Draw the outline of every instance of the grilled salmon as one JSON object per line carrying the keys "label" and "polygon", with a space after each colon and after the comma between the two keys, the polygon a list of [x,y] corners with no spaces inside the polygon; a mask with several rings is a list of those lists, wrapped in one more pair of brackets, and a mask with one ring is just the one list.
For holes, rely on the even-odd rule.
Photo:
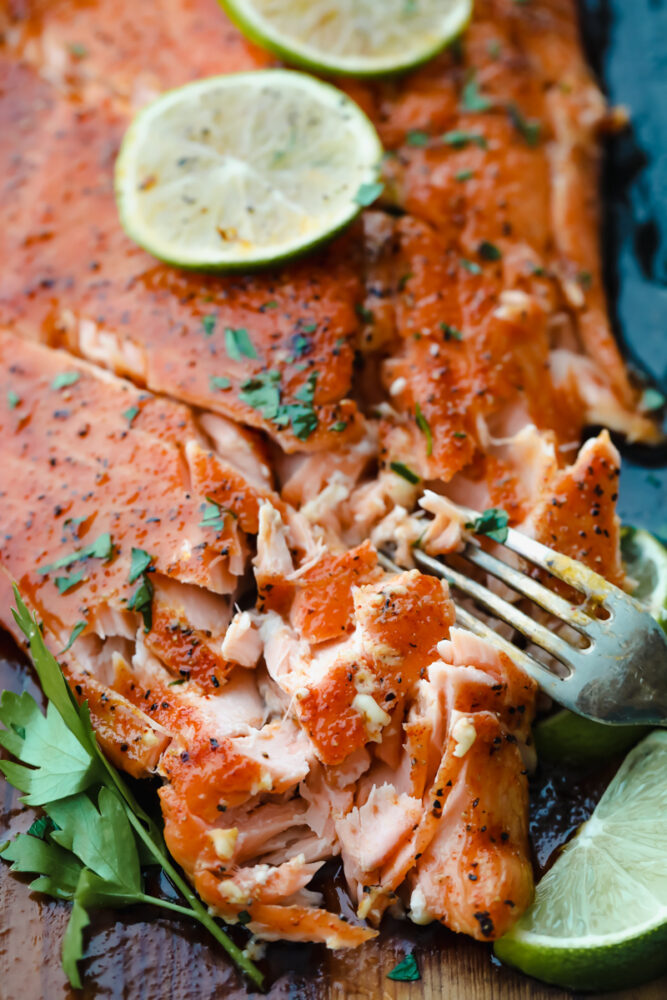
{"label": "grilled salmon", "polygon": [[[0,488],[0,623],[13,633],[11,583],[17,583],[81,702],[87,701],[100,745],[114,763],[135,777],[158,775],[167,846],[212,911],[266,939],[320,941],[332,948],[355,947],[370,938],[387,907],[488,941],[504,933],[532,899],[526,772],[535,764],[530,729],[535,707],[535,685],[491,645],[455,627],[448,587],[410,567],[415,545],[437,554],[461,548],[466,522],[457,505],[506,509],[511,523],[623,585],[616,504],[619,456],[606,430],[579,448],[586,426],[603,425],[633,441],[655,442],[660,433],[643,412],[609,327],[596,233],[599,136],[612,120],[581,53],[574,0],[480,0],[463,41],[401,80],[341,83],[374,121],[385,147],[383,198],[332,243],[306,259],[253,275],[188,274],[155,261],[122,233],[114,202],[112,165],[133,112],[160,92],[205,75],[270,67],[275,60],[239,35],[214,0],[164,0],[139,6],[126,0],[9,0],[0,13],[0,130],[0,212],[0,430],[5,468]],[[358,921],[327,911],[311,883],[324,862],[340,856]],[[380,547],[407,568],[392,577],[377,562]],[[279,421],[261,403],[269,386],[285,409]]]}

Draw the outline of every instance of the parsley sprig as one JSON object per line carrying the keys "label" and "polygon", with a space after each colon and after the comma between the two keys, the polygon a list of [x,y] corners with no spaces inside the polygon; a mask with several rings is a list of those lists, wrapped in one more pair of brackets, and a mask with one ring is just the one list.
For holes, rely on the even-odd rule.
{"label": "parsley sprig", "polygon": [[[36,874],[30,889],[73,903],[62,946],[62,966],[73,988],[82,988],[78,963],[83,957],[83,932],[90,922],[89,911],[101,906],[118,908],[145,902],[197,919],[208,930],[238,966],[260,989],[264,976],[222,930],[169,859],[160,828],[138,804],[122,778],[99,750],[92,727],[87,703],[78,706],[53,655],[47,649],[39,627],[14,586],[16,609],[12,610],[15,621],[28,640],[32,659],[48,703],[46,716],[27,692],[20,695],[5,691],[0,702],[0,743],[17,761],[0,760],[0,767],[9,782],[24,793],[25,804],[42,807],[46,815],[32,826],[27,834],[19,834],[0,851],[0,856],[13,863],[11,870]],[[158,864],[183,896],[183,904],[146,894],[141,865]]]}
{"label": "parsley sprig", "polygon": [[509,516],[507,512],[499,508],[490,508],[483,511],[483,513],[474,520],[465,524],[466,529],[477,534],[482,534],[500,543],[504,543],[508,536],[508,532]]}

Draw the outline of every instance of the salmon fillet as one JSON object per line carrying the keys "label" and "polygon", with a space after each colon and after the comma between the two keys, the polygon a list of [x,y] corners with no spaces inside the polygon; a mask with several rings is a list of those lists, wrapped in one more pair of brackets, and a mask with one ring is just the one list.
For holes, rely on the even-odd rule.
{"label": "salmon fillet", "polygon": [[[167,846],[212,911],[266,939],[322,941],[332,948],[355,947],[370,937],[387,908],[488,941],[504,933],[530,902],[533,886],[526,813],[536,687],[510,660],[459,628],[446,585],[411,568],[415,545],[437,555],[461,547],[466,523],[457,505],[506,509],[511,523],[623,585],[616,506],[619,456],[606,430],[578,449],[586,427],[605,426],[633,440],[657,441],[657,427],[642,413],[608,323],[597,235],[599,136],[610,116],[582,56],[574,0],[479,0],[463,41],[400,80],[341,83],[374,121],[385,147],[383,198],[332,243],[308,258],[250,276],[189,274],[161,264],[132,243],[120,229],[113,193],[114,158],[132,114],[158,93],[204,75],[272,67],[274,59],[243,39],[213,0],[162,0],[148,4],[94,0],[9,0],[0,13],[0,129],[11,141],[0,144],[0,437],[6,469],[0,490],[0,623],[19,639],[10,612],[13,581],[39,619],[79,701],[87,701],[100,744],[113,762],[135,777],[158,775]],[[340,856],[358,922],[328,911],[310,884],[323,863]],[[378,564],[377,549],[391,552],[405,571],[391,577]],[[279,393],[280,416],[260,403],[267,385]]]}

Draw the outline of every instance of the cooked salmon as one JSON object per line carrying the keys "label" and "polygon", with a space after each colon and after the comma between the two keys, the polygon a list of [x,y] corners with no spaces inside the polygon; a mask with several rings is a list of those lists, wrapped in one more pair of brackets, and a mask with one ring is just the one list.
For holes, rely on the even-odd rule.
{"label": "cooked salmon", "polygon": [[[614,340],[607,315],[597,236],[599,136],[612,120],[582,56],[574,0],[480,0],[462,42],[400,80],[341,83],[374,121],[385,147],[383,198],[333,242],[305,259],[253,275],[188,274],[158,262],[132,243],[120,228],[113,193],[114,159],[131,116],[156,94],[202,76],[272,66],[276,60],[242,38],[214,1],[9,0],[0,13],[0,155],[0,436],[4,466],[0,487],[0,623],[18,637],[10,611],[14,581],[40,621],[79,702],[87,701],[100,745],[113,762],[135,777],[158,775],[167,846],[213,913],[264,938],[323,942],[331,948],[356,947],[371,937],[387,908],[488,941],[504,933],[532,899],[527,776],[536,761],[531,736],[536,687],[505,655],[458,627],[447,585],[410,567],[416,545],[436,555],[461,548],[467,524],[459,506],[504,509],[512,524],[623,585],[616,510],[619,456],[606,430],[580,446],[587,426],[605,426],[632,441],[658,440]],[[340,856],[358,922],[327,910],[311,882],[324,863]],[[381,548],[406,569],[392,576],[377,558]],[[261,403],[268,387],[280,402],[280,417]]]}

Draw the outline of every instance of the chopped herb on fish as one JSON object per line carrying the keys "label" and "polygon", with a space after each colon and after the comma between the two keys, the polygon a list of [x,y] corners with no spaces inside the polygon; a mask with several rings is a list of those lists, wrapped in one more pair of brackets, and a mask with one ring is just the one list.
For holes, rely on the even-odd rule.
{"label": "chopped herb on fish", "polygon": [[83,580],[85,576],[85,572],[82,570],[74,573],[68,577],[62,576],[55,577],[54,582],[60,594],[64,594],[68,592]]}
{"label": "chopped herb on fish", "polygon": [[421,130],[409,130],[406,136],[406,143],[411,146],[416,147],[423,147],[427,145],[430,139],[429,133]]}
{"label": "chopped herb on fish", "polygon": [[87,622],[83,621],[80,621],[76,623],[71,632],[66,646],[61,650],[59,655],[61,655],[69,650],[77,639],[86,628]]}
{"label": "chopped herb on fish", "polygon": [[463,333],[457,328],[445,322],[440,322],[439,326],[445,337],[446,341],[452,340],[463,341]]}
{"label": "chopped herb on fish", "polygon": [[202,317],[202,325],[206,336],[209,337],[214,333],[217,318],[215,314],[210,314]]}
{"label": "chopped herb on fish", "polygon": [[10,409],[14,409],[21,403],[20,397],[12,390],[7,391],[7,401]]}
{"label": "chopped herb on fish", "polygon": [[228,356],[235,361],[239,361],[244,357],[252,359],[257,359],[257,354],[250,338],[248,332],[245,328],[236,328],[227,327],[225,330],[225,346]]}
{"label": "chopped herb on fish", "polygon": [[124,411],[122,415],[128,422],[131,425],[136,417],[140,413],[139,407],[135,406],[130,407]]}
{"label": "chopped herb on fish", "polygon": [[211,390],[228,390],[231,386],[231,382],[229,378],[224,376],[209,376],[209,383]]}
{"label": "chopped herb on fish", "polygon": [[79,372],[73,371],[67,371],[59,373],[55,376],[51,383],[51,389],[58,390],[73,385],[79,380],[81,376]]}
{"label": "chopped herb on fish", "polygon": [[534,147],[538,145],[541,137],[541,124],[539,121],[529,120],[525,118],[515,103],[511,103],[508,108],[508,113],[512,124],[530,147]]}
{"label": "chopped herb on fish", "polygon": [[482,514],[473,521],[465,524],[466,529],[477,534],[482,534],[496,541],[501,543],[505,542],[508,536],[508,531],[509,517],[506,511],[498,508],[491,508],[485,510]]}
{"label": "chopped herb on fish", "polygon": [[492,101],[480,92],[475,72],[473,72],[465,84],[462,92],[461,101],[461,106],[463,110],[471,112],[482,112],[488,110],[492,107]]}
{"label": "chopped herb on fish", "polygon": [[414,952],[410,952],[406,957],[395,966],[387,975],[388,979],[396,981],[408,982],[417,981],[421,979]]}
{"label": "chopped herb on fish", "polygon": [[501,259],[502,253],[500,249],[494,244],[488,241],[484,240],[480,242],[478,249],[478,253],[484,260],[491,261],[497,261]]}
{"label": "chopped herb on fish", "polygon": [[360,185],[354,197],[354,201],[361,206],[366,207],[372,204],[382,193],[385,185],[381,182],[375,182],[373,183],[364,183]]}
{"label": "chopped herb on fish", "polygon": [[488,145],[486,138],[482,134],[461,130],[452,130],[442,135],[442,141],[446,144],[458,149],[464,148],[469,144],[474,144],[483,149],[486,149]]}
{"label": "chopped herb on fish", "polygon": [[431,456],[433,449],[433,439],[430,426],[423,413],[418,402],[415,407],[415,415],[417,424],[419,428],[426,437],[427,447],[427,456]]}
{"label": "chopped herb on fish", "polygon": [[389,466],[393,472],[407,481],[412,484],[416,484],[421,481],[419,476],[407,466],[400,462],[392,461]]}
{"label": "chopped herb on fish", "polygon": [[131,554],[131,564],[128,579],[129,584],[135,582],[141,575],[147,571],[153,560],[153,557],[143,549],[132,547]]}
{"label": "chopped herb on fish", "polygon": [[147,634],[152,628],[152,602],[154,590],[152,583],[149,579],[147,574],[143,572],[139,585],[129,600],[127,605],[129,609],[134,610],[141,614],[144,624],[144,630]]}
{"label": "chopped herb on fish", "polygon": [[107,560],[111,558],[113,550],[112,536],[107,532],[99,536],[92,544],[60,558],[51,563],[39,568],[37,572],[41,575],[47,574],[53,570],[66,567],[76,562],[90,558],[96,558]]}

